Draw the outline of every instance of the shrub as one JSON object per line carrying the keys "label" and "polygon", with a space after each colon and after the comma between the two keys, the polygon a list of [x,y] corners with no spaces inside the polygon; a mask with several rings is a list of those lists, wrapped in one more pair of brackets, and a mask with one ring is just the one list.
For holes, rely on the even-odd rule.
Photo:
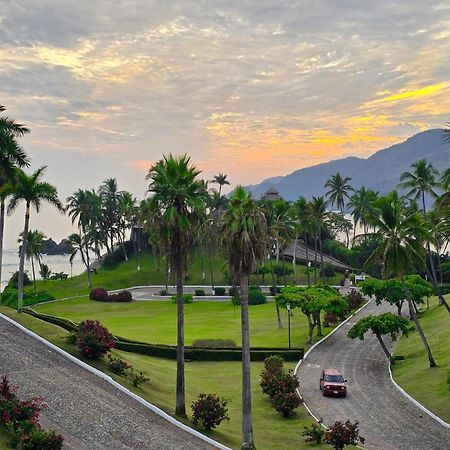
{"label": "shrub", "polygon": [[219,296],[224,296],[226,292],[226,289],[223,287],[215,287],[214,291],[214,295]]}
{"label": "shrub", "polygon": [[[25,291],[23,295],[23,306],[28,306],[48,301],[55,300],[55,297],[46,291],[31,290],[29,291]],[[6,288],[2,295],[2,304],[14,307],[17,307],[18,293],[17,289],[10,288]]]}
{"label": "shrub", "polygon": [[97,321],[89,320],[81,322],[78,334],[77,344],[83,355],[90,359],[99,359],[111,350],[115,344],[114,338],[111,333]]}
{"label": "shrub", "polygon": [[290,392],[282,390],[276,392],[272,399],[272,405],[275,410],[283,415],[283,417],[289,417],[293,415],[296,408],[300,407],[301,401],[299,397],[296,392]]}
{"label": "shrub", "polygon": [[323,321],[324,323],[325,328],[326,327],[330,326],[330,324],[333,324],[334,325],[338,323],[340,319],[339,318],[336,314],[332,313],[327,311],[328,312],[325,312]]}
{"label": "shrub", "polygon": [[309,443],[313,442],[319,444],[321,444],[325,434],[325,432],[322,426],[321,425],[321,421],[320,419],[319,423],[312,423],[310,427],[305,426],[301,436],[305,436],[305,442]]}
{"label": "shrub", "polygon": [[327,261],[324,265],[323,270],[320,271],[320,275],[325,277],[328,278],[334,277],[336,273],[334,268],[332,264],[328,262]]}
{"label": "shrub", "polygon": [[365,440],[363,437],[359,436],[358,422],[352,423],[348,420],[344,424],[340,421],[336,421],[329,430],[325,433],[325,440],[327,444],[332,445],[335,450],[341,450],[345,447],[349,445],[357,445],[359,441],[360,443],[364,444]]}
{"label": "shrub", "polygon": [[108,360],[107,366],[108,370],[118,375],[126,377],[127,375],[127,371],[131,370],[132,369],[132,365],[128,364],[126,361],[119,357],[115,357],[110,354],[108,356]]}
{"label": "shrub", "polygon": [[263,304],[267,303],[267,297],[263,293],[258,290],[254,289],[250,289],[249,292],[249,305],[256,305]]}
{"label": "shrub", "polygon": [[260,385],[262,389],[262,392],[272,398],[275,394],[278,389],[279,384],[284,374],[284,360],[280,356],[274,355],[276,356],[270,356],[264,360],[264,366],[263,370],[261,374],[261,378]]}
{"label": "shrub", "polygon": [[206,295],[204,290],[202,289],[195,289],[195,296],[204,296]]}
{"label": "shrub", "polygon": [[33,425],[30,430],[24,429],[22,427],[18,427],[15,431],[15,435],[13,439],[17,447],[23,450],[58,450],[62,449],[64,438],[53,430],[49,430],[47,431],[43,429],[38,425]]}
{"label": "shrub", "polygon": [[73,331],[69,331],[65,337],[66,342],[71,345],[76,345],[78,337],[77,333]]}
{"label": "shrub", "polygon": [[281,293],[282,289],[282,287],[281,286],[277,286],[276,285],[275,290],[273,286],[270,286],[270,292],[272,296],[277,294]]}
{"label": "shrub", "polygon": [[131,382],[134,387],[139,387],[140,385],[141,384],[146,382],[150,380],[151,379],[147,377],[140,371],[141,372],[136,372],[133,370],[131,370],[131,372],[129,374]]}
{"label": "shrub", "polygon": [[227,407],[228,400],[215,394],[207,394],[201,393],[197,399],[193,402],[191,406],[193,413],[192,420],[194,425],[201,423],[206,430],[209,430],[218,426],[224,420],[230,420],[227,413],[228,411]]}
{"label": "shrub", "polygon": [[363,295],[359,292],[355,290],[351,290],[346,296],[349,306],[348,310],[350,311],[356,309],[363,304],[364,300],[364,299]]}
{"label": "shrub", "polygon": [[[9,280],[7,285],[5,289],[11,288],[12,289],[18,289],[18,281],[19,271],[15,271],[17,272],[14,272]],[[23,279],[24,286],[31,285],[32,283],[27,271],[24,271],[24,281]]]}
{"label": "shrub", "polygon": [[168,291],[164,289],[160,291],[159,290],[159,295],[164,296],[165,296],[169,295]]}
{"label": "shrub", "polygon": [[232,340],[226,339],[198,339],[193,342],[193,347],[206,348],[235,348],[236,346],[236,342]]}
{"label": "shrub", "polygon": [[[193,295],[191,294],[183,294],[183,302],[184,304],[188,304],[193,302]],[[177,304],[177,299],[176,295],[173,295],[171,298],[171,303]]]}
{"label": "shrub", "polygon": [[108,300],[109,295],[107,290],[103,288],[95,288],[90,291],[89,298],[92,300],[98,301],[107,302]]}
{"label": "shrub", "polygon": [[239,295],[239,291],[237,287],[232,287],[230,288],[229,288],[228,292],[229,296],[234,297],[240,296]]}
{"label": "shrub", "polygon": [[240,306],[241,304],[241,298],[239,297],[232,297],[231,300],[232,305],[236,306]]}
{"label": "shrub", "polygon": [[129,291],[125,290],[123,290],[117,293],[109,294],[109,298],[108,301],[113,302],[131,302],[132,300],[132,295]]}

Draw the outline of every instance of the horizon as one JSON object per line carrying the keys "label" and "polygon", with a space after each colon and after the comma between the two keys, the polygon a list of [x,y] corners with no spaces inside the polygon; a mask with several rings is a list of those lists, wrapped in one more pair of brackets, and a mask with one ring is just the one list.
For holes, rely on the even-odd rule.
{"label": "horizon", "polygon": [[[352,0],[340,3],[299,1],[276,4],[268,0],[241,3],[216,1],[145,3],[129,0],[113,6],[102,0],[57,2],[53,0],[18,1],[3,4],[0,16],[2,42],[0,80],[0,104],[6,105],[6,114],[29,126],[32,133],[19,141],[31,158],[31,170],[47,164],[46,180],[56,185],[63,201],[78,188],[97,188],[104,179],[116,176],[119,186],[142,199],[146,192],[145,173],[165,153],[188,153],[206,180],[220,172],[227,173],[232,186],[254,184],[271,177],[282,176],[299,169],[350,156],[364,158],[424,130],[444,127],[450,116],[450,62],[441,56],[450,52],[450,7],[445,1],[432,1],[424,9],[422,1],[383,1],[368,5]],[[58,242],[70,232],[69,220],[46,206],[42,215],[32,214],[31,227],[41,229]],[[22,209],[6,222],[6,245],[11,248],[22,225]]]}

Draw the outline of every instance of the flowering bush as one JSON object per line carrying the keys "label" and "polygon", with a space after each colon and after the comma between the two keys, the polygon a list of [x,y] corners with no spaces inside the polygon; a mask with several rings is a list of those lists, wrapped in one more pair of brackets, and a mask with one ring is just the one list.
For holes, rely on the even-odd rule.
{"label": "flowering bush", "polygon": [[144,372],[135,372],[132,368],[129,375],[130,376],[131,382],[134,387],[139,387],[140,384],[146,382],[150,380],[151,379],[147,377],[142,373]]}
{"label": "flowering bush", "polygon": [[98,321],[86,320],[81,323],[78,334],[77,345],[80,349],[83,355],[91,359],[99,359],[107,353],[113,348],[115,343],[113,337],[106,328],[101,325]]}
{"label": "flowering bush", "polygon": [[112,294],[109,294],[108,301],[113,302],[131,302],[132,300],[132,295],[129,291],[125,290]]}
{"label": "flowering bush", "polygon": [[267,357],[264,362],[264,368],[261,374],[261,378],[260,385],[262,389],[262,392],[272,398],[276,391],[277,391],[278,385],[284,373],[284,361],[280,356],[276,355]]}
{"label": "flowering bush", "polygon": [[17,447],[23,450],[61,450],[64,438],[52,430],[48,431],[43,430],[38,420],[41,411],[47,407],[42,398],[38,397],[22,400],[17,396],[17,388],[10,385],[6,376],[2,376],[0,383],[0,424],[5,425],[9,435],[10,442],[13,447]]}
{"label": "flowering bush", "polygon": [[348,310],[351,311],[361,306],[364,301],[364,299],[363,295],[359,292],[355,290],[351,290],[349,294],[346,295],[346,296],[348,303]]}
{"label": "flowering bush", "polygon": [[126,290],[121,291],[117,293],[109,294],[107,290],[102,288],[95,288],[91,290],[89,297],[93,300],[104,302],[132,302],[132,296],[130,292]]}
{"label": "flowering bush", "polygon": [[295,409],[299,407],[301,402],[299,397],[296,392],[292,392],[280,390],[276,392],[272,399],[272,405],[275,410],[280,413],[285,417],[289,417],[293,415]]}
{"label": "flowering bush", "polygon": [[227,407],[228,400],[215,394],[207,394],[201,393],[197,399],[193,402],[191,406],[193,413],[192,420],[194,425],[201,423],[206,430],[216,428],[224,420],[230,420],[227,413],[228,411]]}
{"label": "flowering bush", "polygon": [[330,445],[332,445],[335,450],[343,450],[345,446],[352,445],[357,445],[359,441],[360,443],[364,444],[365,440],[363,437],[359,436],[358,422],[353,423],[347,420],[344,425],[341,421],[336,421],[329,430],[325,433],[325,442]]}
{"label": "flowering bush", "polygon": [[115,357],[110,354],[108,356],[108,360],[107,369],[114,373],[121,376],[127,376],[127,371],[131,370],[133,366],[129,364],[124,360],[119,357]]}

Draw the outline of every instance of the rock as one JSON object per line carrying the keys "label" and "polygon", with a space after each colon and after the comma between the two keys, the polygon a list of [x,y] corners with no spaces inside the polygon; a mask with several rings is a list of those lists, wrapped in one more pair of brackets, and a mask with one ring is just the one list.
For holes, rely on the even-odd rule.
{"label": "rock", "polygon": [[43,254],[52,255],[62,255],[71,253],[72,249],[72,248],[68,240],[64,239],[58,244],[51,238],[44,240],[44,247],[42,252]]}

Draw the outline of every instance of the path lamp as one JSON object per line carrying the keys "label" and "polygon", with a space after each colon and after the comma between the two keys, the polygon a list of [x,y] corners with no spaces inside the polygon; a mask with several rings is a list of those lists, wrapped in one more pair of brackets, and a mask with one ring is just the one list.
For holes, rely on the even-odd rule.
{"label": "path lamp", "polygon": [[290,349],[291,347],[291,330],[290,328],[291,306],[290,302],[287,302],[286,305],[287,310],[288,314],[288,343]]}

